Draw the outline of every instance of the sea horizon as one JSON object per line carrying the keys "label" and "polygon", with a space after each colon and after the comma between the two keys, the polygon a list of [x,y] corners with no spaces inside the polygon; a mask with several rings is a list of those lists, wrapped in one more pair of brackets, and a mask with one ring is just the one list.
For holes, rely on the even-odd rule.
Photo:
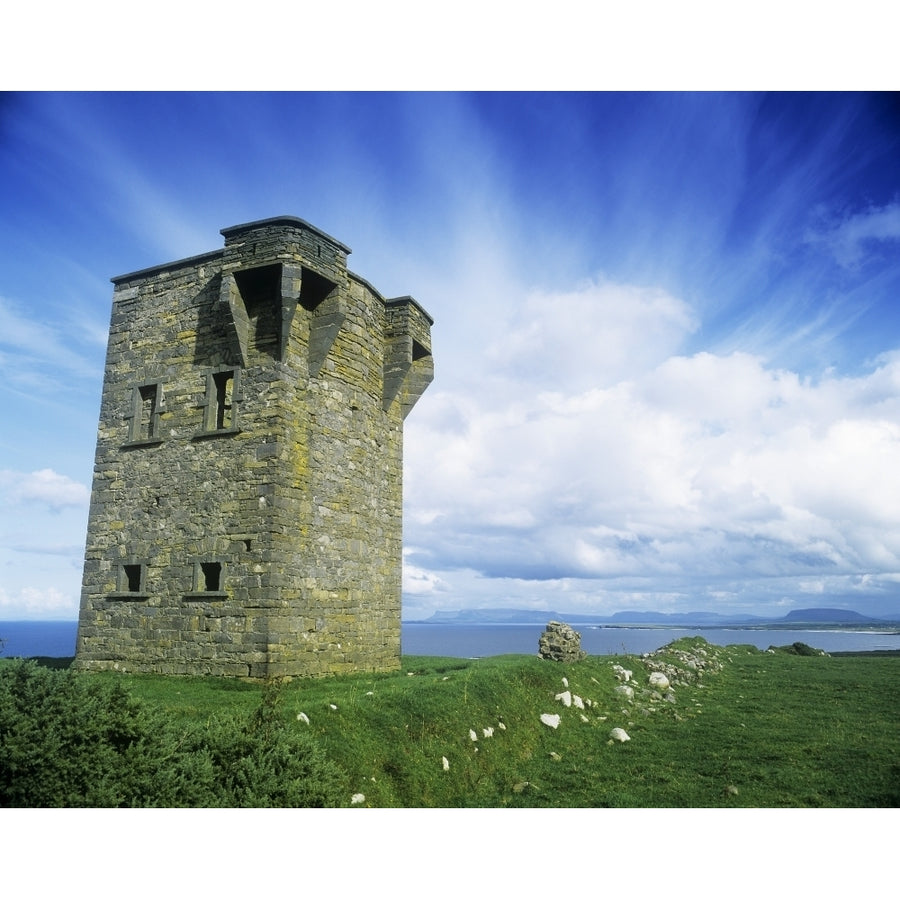
{"label": "sea horizon", "polygon": [[[568,623],[580,631],[583,649],[590,655],[638,655],[654,651],[680,637],[699,636],[716,645],[750,645],[762,650],[799,642],[827,652],[900,651],[900,629],[888,627],[822,624],[793,628],[782,626],[743,625],[581,624],[574,619]],[[401,627],[402,655],[472,658],[508,654],[536,654],[539,638],[547,623],[470,623],[456,624],[403,621]],[[74,656],[78,624],[76,620],[0,620],[0,657],[37,657],[66,658]]]}

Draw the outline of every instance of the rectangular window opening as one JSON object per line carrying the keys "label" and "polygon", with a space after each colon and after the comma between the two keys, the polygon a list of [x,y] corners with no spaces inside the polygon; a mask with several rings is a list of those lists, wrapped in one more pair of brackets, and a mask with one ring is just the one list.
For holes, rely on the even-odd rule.
{"label": "rectangular window opening", "polygon": [[119,565],[115,596],[126,597],[132,595],[136,598],[146,598],[146,563],[123,563]]}
{"label": "rectangular window opening", "polygon": [[222,564],[218,562],[200,563],[200,576],[201,584],[198,586],[200,591],[209,592],[217,592],[221,591],[221,584]]}

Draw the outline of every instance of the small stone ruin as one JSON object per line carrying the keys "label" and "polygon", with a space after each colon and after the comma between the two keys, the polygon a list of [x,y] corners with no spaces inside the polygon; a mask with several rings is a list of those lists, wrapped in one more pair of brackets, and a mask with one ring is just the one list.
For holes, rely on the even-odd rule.
{"label": "small stone ruin", "polygon": [[550,621],[539,640],[539,654],[540,658],[563,662],[574,662],[584,659],[587,654],[581,648],[581,635],[565,623]]}

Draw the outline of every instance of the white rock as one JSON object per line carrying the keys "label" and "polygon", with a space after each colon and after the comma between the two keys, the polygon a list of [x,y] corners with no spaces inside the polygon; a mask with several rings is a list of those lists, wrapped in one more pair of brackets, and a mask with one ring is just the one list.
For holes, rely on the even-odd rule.
{"label": "white rock", "polygon": [[471,741],[476,742],[478,739],[476,732],[474,730],[470,729],[469,734]]}
{"label": "white rock", "polygon": [[331,703],[333,704],[329,704],[330,709],[333,710],[337,710],[338,707],[335,704]]}
{"label": "white rock", "polygon": [[552,714],[544,713],[539,717],[542,723],[554,729],[558,727],[560,723],[560,716],[557,714]]}
{"label": "white rock", "polygon": [[633,671],[625,669],[617,664],[612,667],[613,674],[622,681],[626,682],[630,681]]}
{"label": "white rock", "polygon": [[623,685],[619,685],[615,688],[615,692],[628,698],[629,699],[633,699],[634,695],[634,691],[632,687],[626,684],[621,684]]}
{"label": "white rock", "polygon": [[610,737],[613,741],[624,742],[631,740],[629,736],[621,727],[616,727],[611,730]]}
{"label": "white rock", "polygon": [[583,709],[585,708],[584,702],[581,697],[577,695],[573,695],[572,700],[573,704],[576,708]]}
{"label": "white rock", "polygon": [[502,730],[506,730],[506,726],[502,721],[498,723],[498,727]]}
{"label": "white rock", "polygon": [[307,725],[309,725],[310,721],[308,717],[304,712],[297,713],[296,719],[302,722]]}
{"label": "white rock", "polygon": [[442,757],[442,766],[444,771],[448,771],[450,767],[449,761],[448,761],[447,757]]}
{"label": "white rock", "polygon": [[361,793],[357,793],[352,796],[351,800],[351,804],[355,805],[365,802],[365,795]]}
{"label": "white rock", "polygon": [[568,681],[566,677],[562,677],[562,683],[565,688],[569,687]]}
{"label": "white rock", "polygon": [[486,738],[492,737],[494,734],[494,727],[487,727],[483,729],[483,736]]}
{"label": "white rock", "polygon": [[661,672],[652,672],[649,677],[649,685],[659,690],[663,691],[669,689],[670,683],[666,675]]}
{"label": "white rock", "polygon": [[555,699],[562,702],[566,707],[570,707],[572,704],[572,697],[571,692],[567,690],[567,691],[560,693],[555,696]]}

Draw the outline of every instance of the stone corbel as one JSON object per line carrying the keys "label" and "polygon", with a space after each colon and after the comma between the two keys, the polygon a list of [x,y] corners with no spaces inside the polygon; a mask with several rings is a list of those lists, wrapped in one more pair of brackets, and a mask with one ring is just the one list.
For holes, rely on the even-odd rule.
{"label": "stone corbel", "polygon": [[308,356],[310,377],[317,377],[330,350],[334,343],[346,317],[345,305],[339,290],[333,289],[313,310],[311,314]]}
{"label": "stone corbel", "polygon": [[230,313],[229,317],[235,333],[241,359],[240,363],[243,368],[247,365],[250,322],[233,272],[222,273],[219,298],[219,303],[227,308]]}
{"label": "stone corbel", "polygon": [[286,357],[292,324],[301,295],[302,285],[302,266],[282,264],[280,286],[281,325],[279,337],[279,359],[283,361]]}

